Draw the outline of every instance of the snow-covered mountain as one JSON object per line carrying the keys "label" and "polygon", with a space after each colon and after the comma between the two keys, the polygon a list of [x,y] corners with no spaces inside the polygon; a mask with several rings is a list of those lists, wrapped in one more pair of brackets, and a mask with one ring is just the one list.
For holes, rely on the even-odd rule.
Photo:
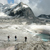
{"label": "snow-covered mountain", "polygon": [[27,17],[31,18],[30,17],[32,18],[35,17],[35,16],[30,7],[27,5],[21,2],[18,4],[14,4],[9,7],[11,8],[7,8],[5,11],[5,13],[9,15],[10,16],[16,16],[16,18],[19,14],[19,17],[23,16],[29,18]]}
{"label": "snow-covered mountain", "polygon": [[[18,4],[14,4],[10,5],[8,4],[4,5],[0,4],[1,6],[0,11],[4,13],[9,16],[14,16],[18,17],[19,15],[19,17],[23,16],[29,18],[30,18],[34,19],[32,18],[36,16],[34,14],[29,6],[21,2]],[[1,14],[0,13],[0,15],[1,15]]]}

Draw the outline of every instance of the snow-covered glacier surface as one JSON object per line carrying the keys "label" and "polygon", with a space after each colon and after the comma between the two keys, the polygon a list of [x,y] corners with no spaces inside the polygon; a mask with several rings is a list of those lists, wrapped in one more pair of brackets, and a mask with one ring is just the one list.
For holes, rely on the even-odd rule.
{"label": "snow-covered glacier surface", "polygon": [[[4,25],[4,26],[3,25],[0,25],[0,40],[7,40],[7,37],[9,35],[11,38],[9,39],[14,40],[14,36],[16,35],[18,37],[18,41],[24,41],[24,37],[27,36],[29,41],[33,38],[33,36],[35,36],[35,32],[31,30],[29,26],[24,26],[24,25]],[[4,36],[2,37],[2,36]],[[5,37],[3,38],[3,37]]]}
{"label": "snow-covered glacier surface", "polygon": [[5,25],[0,25],[0,40],[3,41],[1,40],[6,41],[7,41],[7,37],[9,34],[10,37],[11,42],[12,41],[16,40],[14,38],[15,34],[17,37],[17,39],[20,43],[20,41],[24,41],[24,38],[25,36],[28,37],[28,41],[38,41],[42,40],[46,41],[50,40],[49,37],[50,39],[50,26],[44,25],[14,25],[6,24],[8,25],[3,24]]}

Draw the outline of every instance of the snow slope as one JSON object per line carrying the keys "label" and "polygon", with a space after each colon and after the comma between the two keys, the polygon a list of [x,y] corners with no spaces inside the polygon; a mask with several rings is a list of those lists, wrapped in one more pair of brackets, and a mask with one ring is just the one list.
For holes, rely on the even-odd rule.
{"label": "snow slope", "polygon": [[18,4],[13,4],[9,7],[12,8]]}
{"label": "snow slope", "polygon": [[25,4],[23,4],[19,6],[16,4],[11,7],[14,7],[16,6],[16,8],[14,8],[14,11],[20,10],[22,8],[27,8],[29,7]]}
{"label": "snow slope", "polygon": [[9,16],[2,12],[0,12],[0,18],[11,18],[11,16]]}
{"label": "snow slope", "polygon": [[23,7],[28,8],[28,6],[27,5],[23,5]]}
{"label": "snow slope", "polygon": [[6,13],[0,12],[0,18],[2,16],[6,17],[8,15],[4,14]]}
{"label": "snow slope", "polygon": [[20,9],[20,7],[18,7],[13,10],[14,11],[16,11]]}

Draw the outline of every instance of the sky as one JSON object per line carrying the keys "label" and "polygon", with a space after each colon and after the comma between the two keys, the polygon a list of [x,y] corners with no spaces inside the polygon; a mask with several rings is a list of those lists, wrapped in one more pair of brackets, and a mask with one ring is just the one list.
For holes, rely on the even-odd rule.
{"label": "sky", "polygon": [[0,3],[6,4],[10,4],[13,3],[11,4],[17,3],[17,4],[21,2],[25,3],[32,9],[34,14],[36,15],[34,16],[39,16],[40,14],[44,14],[49,15],[50,13],[50,0],[0,0]]}
{"label": "sky", "polygon": [[8,3],[11,4],[9,3],[14,3],[14,0],[7,0]]}

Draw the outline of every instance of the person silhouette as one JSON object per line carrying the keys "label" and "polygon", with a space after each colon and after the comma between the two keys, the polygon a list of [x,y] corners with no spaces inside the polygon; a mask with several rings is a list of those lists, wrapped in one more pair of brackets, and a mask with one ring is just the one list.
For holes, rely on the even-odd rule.
{"label": "person silhouette", "polygon": [[27,41],[27,37],[25,37],[25,43]]}
{"label": "person silhouette", "polygon": [[6,36],[8,37],[8,41],[10,41],[10,36]]}
{"label": "person silhouette", "polygon": [[17,40],[17,36],[15,36],[15,42]]}

